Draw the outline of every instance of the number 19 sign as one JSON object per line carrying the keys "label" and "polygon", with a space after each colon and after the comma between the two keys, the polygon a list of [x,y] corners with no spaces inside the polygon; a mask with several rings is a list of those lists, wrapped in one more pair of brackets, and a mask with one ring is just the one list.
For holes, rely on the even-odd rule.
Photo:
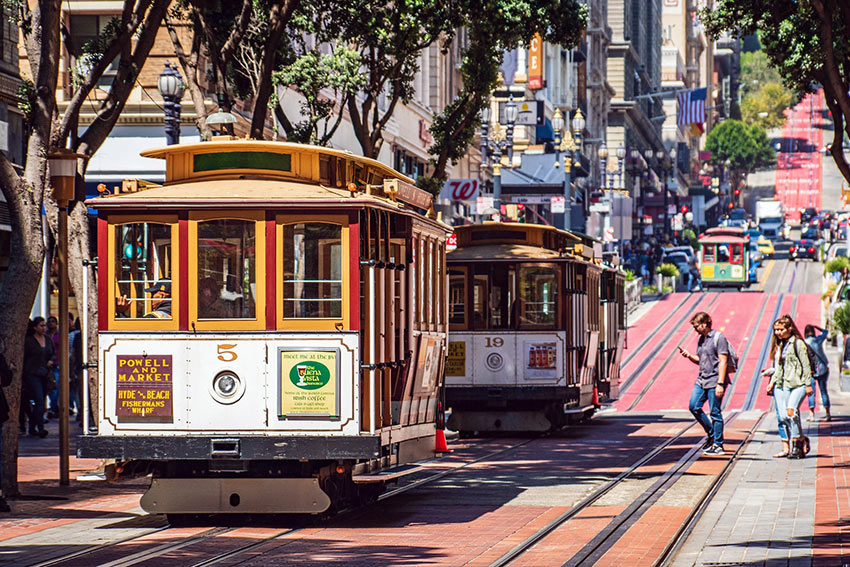
{"label": "number 19 sign", "polygon": [[454,201],[475,201],[479,195],[479,181],[476,179],[450,179],[445,182],[440,194],[440,199],[448,199]]}

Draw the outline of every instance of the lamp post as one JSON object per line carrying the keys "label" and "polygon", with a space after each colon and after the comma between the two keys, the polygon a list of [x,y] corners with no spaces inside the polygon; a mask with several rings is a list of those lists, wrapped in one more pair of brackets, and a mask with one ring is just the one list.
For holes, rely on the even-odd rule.
{"label": "lamp post", "polygon": [[489,104],[481,111],[481,153],[482,157],[481,168],[487,167],[488,155],[493,156],[493,197],[497,218],[501,216],[501,159],[504,150],[507,154],[510,168],[513,158],[513,132],[518,114],[518,109],[511,96],[505,108],[506,131],[503,132],[498,120],[492,125],[492,134],[490,123],[491,114]]}
{"label": "lamp post", "polygon": [[59,352],[58,356],[60,373],[59,378],[59,428],[60,486],[69,485],[69,372],[69,348],[68,339],[69,335],[68,304],[69,291],[68,274],[68,206],[74,197],[77,159],[87,157],[66,149],[58,149],[48,154],[48,165],[53,196],[59,206],[58,221],[58,264],[59,286]]}
{"label": "lamp post", "polygon": [[[578,108],[572,120],[572,127],[573,137],[575,141],[576,148],[574,156],[574,163],[580,163],[582,150],[582,144],[583,134],[586,123],[580,108]],[[570,199],[566,202],[567,212],[571,221],[572,182],[569,189]],[[584,206],[586,208],[588,199],[586,193],[585,194],[583,200]],[[573,176],[571,175],[571,181]]]}
{"label": "lamp post", "polygon": [[563,229],[568,231],[571,230],[571,215],[572,183],[573,177],[572,170],[574,153],[579,147],[575,142],[568,128],[562,137],[561,132],[564,127],[565,122],[561,115],[560,110],[556,109],[552,122],[555,133],[555,141],[557,145],[558,154],[555,160],[559,159],[560,152],[564,152],[564,210]]}
{"label": "lamp post", "polygon": [[[638,240],[639,240],[643,237],[644,221],[643,215],[644,199],[644,190],[639,181],[635,184],[635,191],[637,195],[638,231],[639,231]],[[640,150],[633,148],[629,153],[631,165],[631,171],[633,176],[633,180],[639,179],[639,163],[641,158],[641,154]]]}
{"label": "lamp post", "polygon": [[164,70],[160,75],[157,83],[158,89],[164,101],[165,129],[167,145],[179,144],[180,132],[180,117],[182,108],[180,102],[185,91],[185,85],[176,67],[166,61]]}

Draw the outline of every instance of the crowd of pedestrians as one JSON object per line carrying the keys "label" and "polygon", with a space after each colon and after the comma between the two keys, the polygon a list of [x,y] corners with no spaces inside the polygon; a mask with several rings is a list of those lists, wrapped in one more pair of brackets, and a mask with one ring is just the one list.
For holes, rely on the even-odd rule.
{"label": "crowd of pedestrians", "polygon": [[[59,343],[58,320],[51,316],[46,320],[42,317],[35,317],[28,324],[25,338],[20,411],[19,412],[19,433],[41,438],[47,437],[48,433],[43,424],[59,416],[58,386],[60,373]],[[82,367],[82,343],[80,335],[80,322],[69,313],[69,357],[67,362],[69,371],[69,411],[71,416],[76,415],[80,423],[82,419],[81,406],[79,393]]]}
{"label": "crowd of pedestrians", "polygon": [[[662,241],[654,237],[650,237],[639,240],[634,245],[630,240],[622,246],[622,264],[636,275],[642,277],[647,284],[651,282],[657,270],[665,260],[665,250],[678,246],[691,246],[691,242],[684,238]],[[690,292],[696,289],[702,289],[699,271],[694,262],[690,262],[686,267],[678,265],[683,283]]]}

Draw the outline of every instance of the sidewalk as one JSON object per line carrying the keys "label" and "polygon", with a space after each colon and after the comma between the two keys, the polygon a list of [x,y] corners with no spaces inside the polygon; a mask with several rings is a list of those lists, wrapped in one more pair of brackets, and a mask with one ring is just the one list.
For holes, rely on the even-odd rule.
{"label": "sidewalk", "polygon": [[[721,565],[838,567],[850,565],[850,533],[847,528],[850,517],[850,442],[847,437],[850,432],[850,394],[840,392],[837,377],[830,376],[829,387],[833,418],[831,422],[822,421],[823,413],[818,399],[819,422],[802,422],[811,440],[811,451],[807,458],[800,460],[776,459],[771,456],[780,449],[775,413],[769,413],[741,459],[736,465],[712,501],[674,561],[675,566],[717,566]],[[808,415],[806,400],[800,408]]]}

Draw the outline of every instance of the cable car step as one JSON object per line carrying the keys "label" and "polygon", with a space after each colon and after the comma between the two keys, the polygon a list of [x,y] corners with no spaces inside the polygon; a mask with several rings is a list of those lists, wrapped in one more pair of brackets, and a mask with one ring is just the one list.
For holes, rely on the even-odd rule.
{"label": "cable car step", "polygon": [[410,464],[381,470],[373,473],[352,475],[353,482],[359,484],[382,482],[402,477],[423,470],[422,466],[414,464]]}
{"label": "cable car step", "polygon": [[591,410],[595,407],[591,404],[592,405],[588,405],[581,407],[572,407],[564,406],[564,414],[576,414],[583,413],[587,411]]}

